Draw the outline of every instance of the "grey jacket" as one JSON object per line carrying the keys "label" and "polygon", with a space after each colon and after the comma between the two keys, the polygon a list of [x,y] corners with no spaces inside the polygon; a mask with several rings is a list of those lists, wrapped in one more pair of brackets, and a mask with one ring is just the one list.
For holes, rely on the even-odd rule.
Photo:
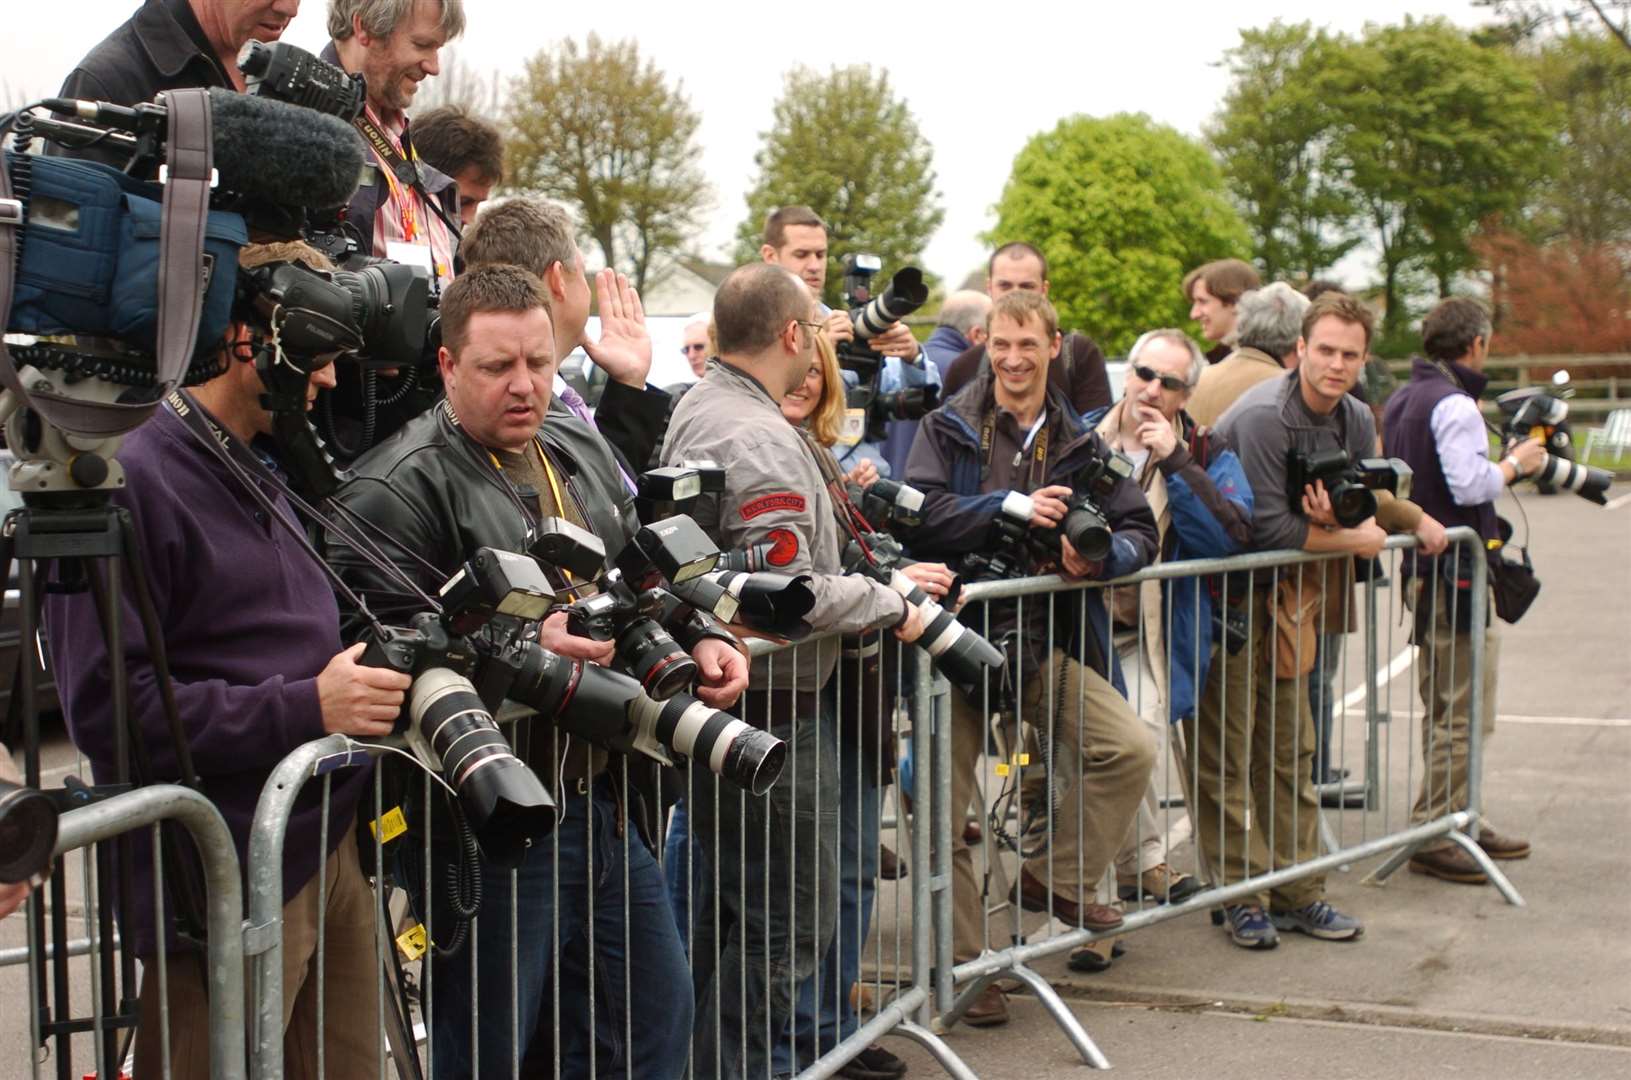
{"label": "grey jacket", "polygon": [[[662,460],[669,466],[685,460],[710,459],[725,467],[727,487],[721,495],[705,496],[691,515],[724,551],[767,540],[775,544],[768,560],[778,573],[811,575],[816,602],[806,619],[813,632],[855,632],[904,621],[905,600],[886,586],[865,578],[840,574],[840,560],[846,536],[842,533],[820,469],[809,448],[758,380],[723,362],[716,362],[676,406],[662,451]],[[836,641],[828,639],[819,646],[798,647],[794,659],[794,690],[818,690],[831,674],[837,655]],[[788,688],[786,655],[756,660],[752,673],[755,686],[769,689],[772,670],[776,689]]]}

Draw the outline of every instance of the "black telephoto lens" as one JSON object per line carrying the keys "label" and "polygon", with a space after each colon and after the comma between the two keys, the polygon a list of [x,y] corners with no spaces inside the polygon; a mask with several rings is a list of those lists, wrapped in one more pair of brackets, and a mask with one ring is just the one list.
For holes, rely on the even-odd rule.
{"label": "black telephoto lens", "polygon": [[38,790],[0,780],[0,883],[13,884],[33,881],[43,875],[50,865],[58,833],[58,811],[49,797]]}
{"label": "black telephoto lens", "polygon": [[642,617],[632,621],[618,637],[616,646],[617,654],[646,693],[659,700],[669,698],[693,685],[698,677],[697,664],[663,627],[650,618]]}
{"label": "black telephoto lens", "polygon": [[1378,502],[1374,493],[1367,487],[1343,479],[1330,486],[1328,493],[1334,518],[1343,528],[1354,528],[1375,515],[1378,508]]}
{"label": "black telephoto lens", "polygon": [[1061,534],[1067,538],[1083,559],[1092,562],[1103,561],[1111,552],[1111,531],[1106,520],[1091,504],[1084,500],[1077,500],[1067,513],[1060,527]]}
{"label": "black telephoto lens", "polygon": [[429,668],[415,678],[411,691],[409,740],[422,755],[440,763],[443,778],[455,793],[485,857],[500,866],[519,866],[529,845],[548,836],[557,821],[554,800],[534,772],[518,759],[469,680],[449,668]]}

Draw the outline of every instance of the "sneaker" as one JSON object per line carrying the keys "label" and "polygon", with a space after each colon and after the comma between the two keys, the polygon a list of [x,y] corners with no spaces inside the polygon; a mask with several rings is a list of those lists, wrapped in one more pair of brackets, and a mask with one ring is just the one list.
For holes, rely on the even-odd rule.
{"label": "sneaker", "polygon": [[1258,904],[1230,906],[1224,910],[1230,937],[1233,943],[1243,948],[1267,950],[1278,946],[1278,935],[1274,923]]}
{"label": "sneaker", "polygon": [[836,1075],[854,1080],[893,1080],[906,1074],[907,1070],[906,1062],[889,1052],[877,1043],[872,1043],[847,1064],[837,1070]]}
{"label": "sneaker", "polygon": [[1271,912],[1270,917],[1273,924],[1277,929],[1301,932],[1322,940],[1341,941],[1358,939],[1363,933],[1363,925],[1359,920],[1338,911],[1323,899],[1296,909]]}

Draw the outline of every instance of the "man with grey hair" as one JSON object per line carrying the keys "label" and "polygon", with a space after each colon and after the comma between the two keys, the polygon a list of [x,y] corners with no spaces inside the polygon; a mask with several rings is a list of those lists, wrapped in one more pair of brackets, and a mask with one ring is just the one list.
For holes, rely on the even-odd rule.
{"label": "man with grey hair", "polygon": [[439,73],[439,51],[464,31],[464,0],[329,0],[328,29],[331,41],[322,58],[365,77],[368,92],[364,112],[354,121],[371,153],[364,178],[350,204],[347,221],[356,228],[360,253],[425,267],[438,288],[452,281],[460,197],[455,180],[421,162],[413,148],[406,112],[423,80]]}
{"label": "man with grey hair", "polygon": [[1211,427],[1248,388],[1262,381],[1283,375],[1286,370],[1296,366],[1297,348],[1303,318],[1311,300],[1281,281],[1242,294],[1235,306],[1237,346],[1228,357],[1204,370],[1189,400],[1187,411],[1196,423]]}
{"label": "man with grey hair", "polygon": [[[1130,350],[1122,400],[1092,419],[1108,446],[1133,461],[1134,475],[1155,517],[1159,539],[1157,562],[1226,556],[1244,550],[1251,538],[1252,493],[1239,460],[1227,444],[1196,423],[1184,410],[1194,388],[1209,368],[1199,347],[1179,329],[1157,329],[1143,334]],[[1111,610],[1115,644],[1135,710],[1158,738],[1168,725],[1194,716],[1198,689],[1205,684],[1210,660],[1211,594],[1200,579],[1186,578],[1111,591]],[[1178,903],[1200,890],[1198,881],[1168,866],[1152,810],[1159,802],[1151,784],[1116,857],[1118,892],[1123,900]],[[1096,971],[1109,967],[1110,942],[1075,950],[1069,961],[1075,970]]]}
{"label": "man with grey hair", "polygon": [[[919,611],[886,585],[841,571],[840,558],[846,536],[840,529],[831,455],[781,413],[781,400],[802,384],[817,357],[815,336],[824,326],[808,284],[785,268],[764,262],[735,269],[715,294],[713,313],[719,357],[676,408],[663,450],[664,462],[711,459],[725,468],[725,491],[702,496],[692,515],[720,548],[727,551],[769,541],[769,570],[808,577],[816,601],[804,621],[821,638],[791,654],[755,660],[741,713],[790,744],[789,767],[765,799],[746,799],[720,788],[707,767],[692,766],[686,798],[692,827],[717,874],[711,909],[694,913],[691,955],[697,1002],[693,1063],[698,1076],[761,1077],[770,1074],[772,1045],[792,1019],[798,988],[814,973],[833,940],[838,901],[836,709],[829,685],[838,660],[836,635],[892,627],[901,641],[912,642],[923,632]],[[799,852],[799,866],[792,866],[786,852]]]}

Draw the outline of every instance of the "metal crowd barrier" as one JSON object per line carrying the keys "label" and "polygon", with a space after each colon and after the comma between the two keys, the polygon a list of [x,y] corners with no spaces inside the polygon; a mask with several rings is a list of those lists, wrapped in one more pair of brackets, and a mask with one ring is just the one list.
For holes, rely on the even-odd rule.
{"label": "metal crowd barrier", "polygon": [[[403,806],[439,797],[438,782],[418,770],[400,791],[378,769],[358,815],[379,825],[359,832],[365,864],[385,869],[372,900],[375,987],[329,1004],[321,939],[298,992],[317,1001],[316,1070],[325,1074],[323,1023],[353,1024],[378,1037],[378,1076],[831,1076],[885,1035],[913,1040],[956,1078],[974,1075],[940,1035],[961,1021],[991,983],[1013,981],[1037,996],[1087,1065],[1108,1062],[1035,963],[1196,912],[1248,902],[1261,892],[1295,890],[1362,859],[1391,855],[1367,880],[1380,883],[1423,845],[1448,841],[1468,852],[1511,903],[1522,901],[1477,844],[1482,729],[1470,725],[1465,799],[1422,770],[1445,735],[1416,701],[1417,683],[1462,675],[1471,715],[1484,714],[1485,639],[1473,633],[1468,652],[1419,652],[1406,643],[1400,554],[1414,539],[1393,538],[1378,569],[1355,590],[1327,585],[1321,569],[1345,557],[1276,552],[1163,565],[1108,584],[1041,578],[968,585],[967,601],[1011,601],[1015,615],[1046,613],[1046,632],[1027,641],[1050,659],[1098,621],[1124,661],[1128,696],[1090,698],[1106,689],[1074,675],[1063,684],[1022,653],[1009,665],[1019,697],[1007,706],[993,680],[960,704],[919,648],[901,648],[893,637],[753,648],[760,676],[733,714],[789,742],[783,777],[768,796],[754,796],[684,766],[661,805],[679,799],[642,838],[625,762],[612,809],[592,783],[565,792],[563,821],[517,871],[489,872],[480,911],[466,922],[404,895],[446,893],[446,839],[403,820]],[[1255,711],[1257,740],[1236,746],[1202,720],[1168,723],[1176,644],[1142,617],[1120,632],[1109,617],[1118,597],[1142,593],[1171,628],[1180,603],[1161,583],[1224,579],[1239,582],[1242,651],[1213,647],[1209,625],[1188,642],[1190,662],[1213,658],[1208,686],[1222,715],[1266,660],[1264,593],[1305,581],[1339,617],[1317,646],[1297,636],[1288,664],[1313,671],[1274,684]],[[290,812],[308,784],[329,792],[341,769],[395,757],[400,750],[333,736],[296,749],[267,782],[252,833],[245,946],[255,1007],[249,1025],[252,1076],[286,1074],[281,1023],[295,988],[284,986],[282,857]],[[1230,778],[1269,774],[1287,756],[1309,769],[1322,740],[1336,771],[1317,787],[1295,774],[1235,818],[1205,808],[1228,805]],[[1451,558],[1470,584],[1448,616],[1486,617],[1487,568],[1476,536],[1454,529]],[[1061,916],[1059,897],[1117,899],[1117,857],[1133,882],[1121,927],[1100,932]],[[1173,904],[1144,890],[1150,861],[1190,873],[1203,887]],[[685,965],[653,976],[649,960],[671,946],[647,935],[654,903],[671,914]],[[793,694],[800,667],[847,648],[820,702]],[[554,725],[536,719],[511,729],[556,761],[566,739]],[[1134,718],[1127,744],[1110,754],[1093,733],[1107,714]],[[1113,773],[1128,835],[1105,837],[1114,816],[1096,805]],[[908,745],[913,766],[906,799],[890,756]],[[1027,861],[1045,899],[1013,892]],[[406,889],[399,867],[410,854],[425,882]],[[1409,802],[1421,783],[1435,793],[1413,822]],[[1204,754],[1218,774],[1215,791],[1197,787]],[[973,782],[955,777],[953,752],[976,764]],[[435,1068],[455,1045],[471,1051],[458,1068]],[[502,948],[498,969],[479,960],[482,940]],[[548,887],[519,893],[517,883],[542,871]],[[1312,708],[1329,704],[1333,720],[1323,737]],[[971,848],[962,838],[971,812],[983,835]],[[654,858],[667,884],[656,896],[649,889]],[[323,815],[322,836],[354,826]],[[596,896],[621,896],[616,911],[596,910]],[[1362,665],[1363,680],[1344,693],[1351,666]],[[1075,602],[1091,595],[1107,601],[1101,612]],[[1336,689],[1308,695],[1328,671]]]}
{"label": "metal crowd barrier", "polygon": [[[118,1013],[134,1005],[134,965],[119,953],[121,942],[112,928],[112,903],[98,901],[116,886],[109,876],[110,864],[95,847],[145,828],[152,832],[155,901],[165,894],[164,860],[158,856],[161,822],[172,821],[186,829],[198,854],[206,896],[209,1074],[216,1080],[241,1080],[245,1075],[243,944],[241,936],[242,884],[233,840],[220,813],[203,794],[177,785],[155,785],[112,795],[61,814],[54,857],[60,860],[71,851],[86,849],[84,872],[86,937],[69,942],[59,951],[44,940],[47,918],[54,924],[53,937],[64,941],[71,916],[63,876],[65,864],[59,861],[53,879],[30,897],[23,911],[28,928],[28,947],[0,956],[0,966],[28,963],[29,1074],[37,1079],[45,1069],[60,1077],[91,1075],[73,1067],[74,1036],[89,1037],[96,1077],[113,1078],[122,1076],[126,1055],[120,1036],[132,1027],[132,1018]],[[164,949],[143,964],[142,980],[157,980],[161,1075],[171,1076],[168,988],[171,975]],[[74,1020],[77,992],[71,961],[85,956],[91,1015]],[[50,913],[43,893],[51,891]]]}
{"label": "metal crowd barrier", "polygon": [[[1103,1068],[1109,1062],[1033,963],[1098,943],[1100,956],[1081,970],[1109,967],[1106,942],[1187,914],[1251,903],[1261,894],[1320,896],[1310,881],[1362,859],[1390,855],[1365,881],[1379,885],[1418,850],[1447,840],[1468,853],[1510,904],[1523,900],[1478,844],[1483,725],[1467,725],[1466,796],[1458,798],[1448,777],[1419,765],[1440,758],[1447,732],[1416,703],[1419,682],[1442,694],[1454,685],[1471,717],[1485,716],[1485,635],[1468,634],[1468,651],[1414,649],[1397,623],[1411,619],[1399,552],[1415,546],[1415,537],[1393,537],[1359,590],[1332,587],[1322,571],[1349,556],[1270,552],[1159,565],[1115,582],[1072,582],[1056,577],[980,583],[964,589],[968,602],[1007,600],[1017,621],[1043,607],[1047,657],[1096,628],[1103,641],[1116,641],[1130,709],[1155,745],[1148,787],[1127,835],[1105,867],[1105,836],[1096,835],[1063,852],[1052,850],[1055,834],[1082,837],[1106,817],[1105,802],[1125,803],[1126,785],[1109,795],[1105,778],[1138,741],[1105,729],[1103,708],[1089,710],[1090,690],[1068,698],[1060,682],[1020,664],[1013,681],[1022,688],[1041,684],[1040,700],[1008,702],[1002,722],[1013,742],[1000,761],[981,756],[974,805],[986,825],[974,878],[977,900],[959,896],[956,879],[935,891],[936,1031],[954,1026],[991,985],[1022,984],[1042,1002],[1086,1064]],[[1225,574],[1244,595],[1232,612],[1246,644],[1238,654],[1212,644],[1208,627],[1200,627],[1187,658],[1175,654],[1171,635],[1153,638],[1144,619],[1119,630],[1109,613],[1130,589],[1143,593],[1140,612],[1159,604],[1161,627],[1174,626],[1176,595],[1156,583],[1197,580],[1223,603]],[[1299,634],[1287,661],[1305,673],[1281,680],[1265,675],[1266,598],[1282,587],[1317,592],[1321,607],[1335,610],[1338,628],[1308,646]],[[1446,559],[1469,584],[1465,595],[1427,589],[1413,599],[1453,623],[1467,604],[1473,627],[1491,616],[1483,545],[1470,529],[1453,529]],[[1310,706],[1309,681],[1346,683],[1347,658],[1332,655],[1353,633],[1360,636],[1364,682],[1337,701],[1327,687],[1314,693],[1314,704],[1331,706],[1332,722],[1322,739]],[[1195,689],[1199,718],[1168,723],[1174,666],[1212,657],[1207,689]],[[1068,904],[1116,899],[1130,884],[1115,868],[1130,858],[1133,880],[1122,925],[1099,931],[1069,918]],[[1177,903],[1145,892],[1143,872],[1155,865],[1188,872],[1203,887]],[[1232,744],[1200,704],[1210,692],[1218,716],[1229,717],[1244,687],[1256,737],[1245,745]],[[997,832],[1039,864],[1038,848],[1048,860],[1029,912],[1016,902],[1019,857],[992,840]],[[937,742],[936,806],[952,803],[954,737]],[[987,722],[999,710],[997,689],[988,679],[979,701],[951,723]],[[1229,801],[1260,783],[1268,795],[1230,817]],[[1334,771],[1317,786],[1310,781],[1322,740]],[[938,834],[954,843],[964,808],[953,806],[958,822],[936,821]],[[1350,716],[1360,718],[1361,753],[1350,758]],[[969,904],[978,904],[977,947],[969,944]],[[1276,772],[1299,760],[1310,782]],[[1101,777],[1084,799],[1084,775],[1090,781],[1097,760]],[[1204,771],[1217,773],[1213,788],[1196,790]],[[1191,618],[1201,616],[1199,593],[1188,593]],[[1421,784],[1428,790],[1413,816],[1409,804]],[[1305,654],[1305,648],[1325,649],[1324,664]],[[1104,601],[1090,617],[1087,595]],[[1202,812],[1216,823],[1202,828],[1194,819]],[[1143,674],[1158,662],[1165,677]]]}

